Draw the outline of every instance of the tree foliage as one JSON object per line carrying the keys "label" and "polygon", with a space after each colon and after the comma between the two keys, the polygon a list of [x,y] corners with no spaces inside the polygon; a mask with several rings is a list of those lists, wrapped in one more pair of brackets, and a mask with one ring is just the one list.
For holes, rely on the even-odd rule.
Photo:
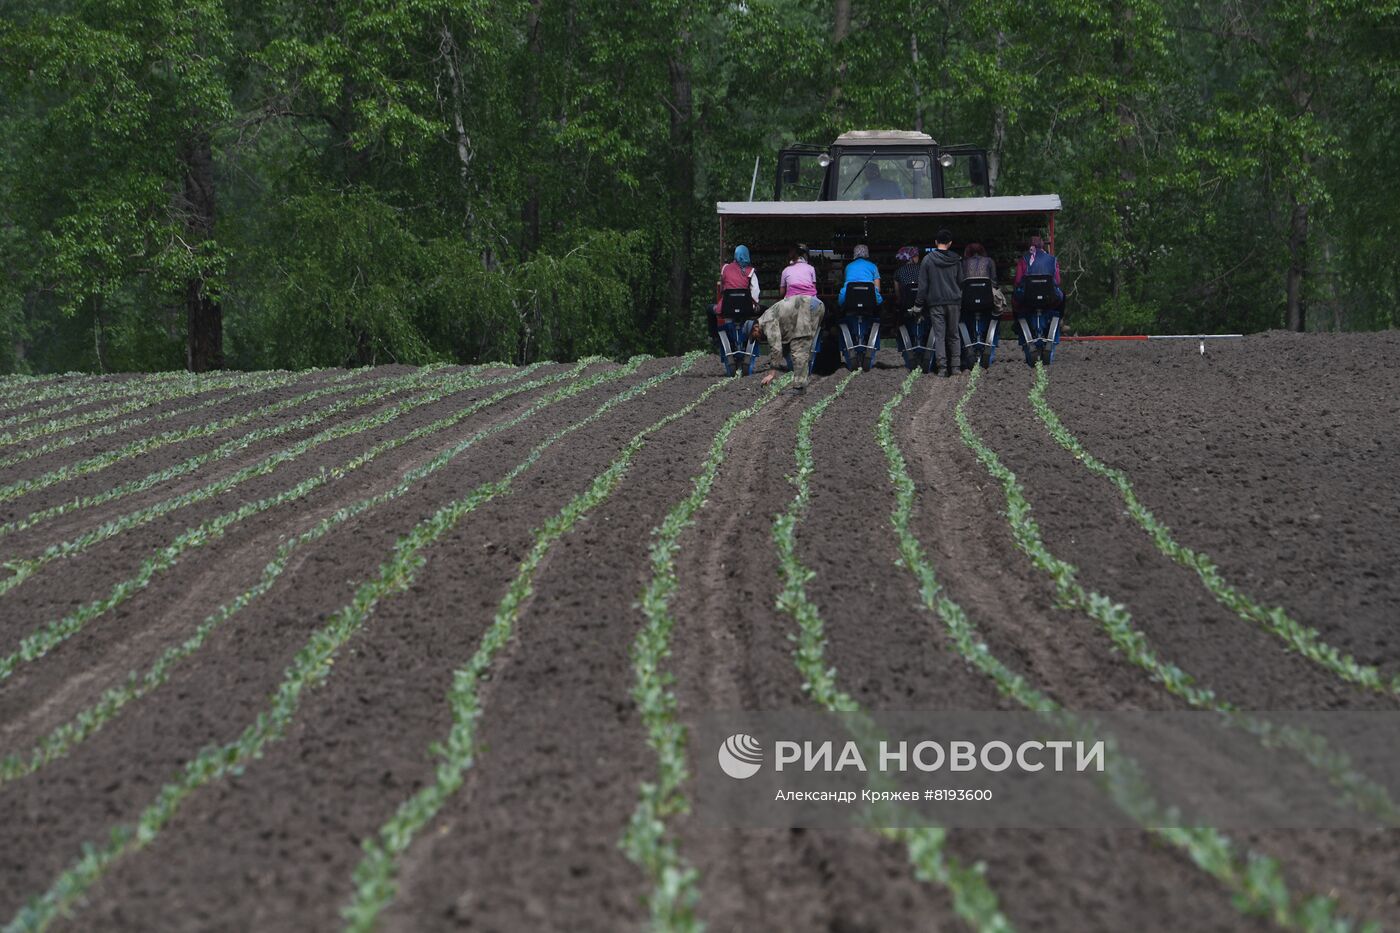
{"label": "tree foliage", "polygon": [[[1056,237],[1074,301],[1071,322],[1084,330],[1394,327],[1400,288],[1400,217],[1383,207],[1400,199],[1400,2],[1351,0],[993,0],[973,4],[939,0],[637,0],[321,0],[7,0],[0,23],[0,369],[13,371],[287,366],[672,352],[699,344],[718,259],[713,201],[746,197],[759,158],[758,198],[771,186],[776,148],[794,140],[821,142],[852,128],[920,128],[942,141],[987,145],[998,193],[1058,192],[1065,202]],[[195,330],[212,328],[223,340],[196,349]]]}

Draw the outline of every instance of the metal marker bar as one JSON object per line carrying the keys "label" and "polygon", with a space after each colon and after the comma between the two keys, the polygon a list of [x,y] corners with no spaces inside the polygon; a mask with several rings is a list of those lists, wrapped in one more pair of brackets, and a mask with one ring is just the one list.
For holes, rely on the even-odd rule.
{"label": "metal marker bar", "polygon": [[1162,340],[1173,340],[1177,339],[1188,340],[1223,339],[1236,339],[1243,338],[1244,334],[1188,334],[1184,335],[1112,335],[1090,336],[1062,336],[1060,341],[1123,341]]}

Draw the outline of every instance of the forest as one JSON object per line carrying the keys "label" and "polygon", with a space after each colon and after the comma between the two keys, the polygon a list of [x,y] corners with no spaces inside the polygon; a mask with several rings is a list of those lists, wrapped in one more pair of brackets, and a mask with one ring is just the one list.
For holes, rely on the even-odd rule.
{"label": "forest", "polygon": [[1377,329],[1397,326],[1400,270],[1400,0],[1064,0],[912,3],[908,0],[300,0],[0,0],[0,373],[253,369],[405,363],[567,360],[590,354],[673,353],[701,346],[720,259],[714,201],[745,199],[758,161],[758,198],[771,194],[777,149],[793,141],[825,143],[847,129],[919,129],[941,142],[987,146],[995,194],[1055,192],[1063,198],[1056,243],[1072,305],[1067,322],[1079,333]]}

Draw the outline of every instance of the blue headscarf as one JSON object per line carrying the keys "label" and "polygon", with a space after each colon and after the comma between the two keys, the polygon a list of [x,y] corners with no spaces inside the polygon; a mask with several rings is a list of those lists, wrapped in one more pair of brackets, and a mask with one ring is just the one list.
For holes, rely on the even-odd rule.
{"label": "blue headscarf", "polygon": [[744,268],[750,268],[752,264],[748,248],[744,245],[740,245],[735,247],[734,256],[734,261]]}

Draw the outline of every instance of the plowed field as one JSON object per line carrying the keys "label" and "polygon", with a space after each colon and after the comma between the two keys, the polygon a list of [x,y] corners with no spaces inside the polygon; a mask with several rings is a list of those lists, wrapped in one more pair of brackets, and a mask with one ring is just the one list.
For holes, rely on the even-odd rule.
{"label": "plowed field", "polygon": [[1336,930],[1400,925],[1400,832],[902,831],[710,830],[687,815],[691,778],[714,751],[689,747],[684,726],[709,710],[833,707],[873,710],[1116,709],[1397,710],[1400,697],[1400,336],[1264,335],[1221,345],[1066,345],[1043,373],[1013,360],[953,380],[890,369],[817,378],[804,396],[721,375],[713,356],[564,365],[0,381],[0,816],[0,920],[6,930],[628,930]]}

